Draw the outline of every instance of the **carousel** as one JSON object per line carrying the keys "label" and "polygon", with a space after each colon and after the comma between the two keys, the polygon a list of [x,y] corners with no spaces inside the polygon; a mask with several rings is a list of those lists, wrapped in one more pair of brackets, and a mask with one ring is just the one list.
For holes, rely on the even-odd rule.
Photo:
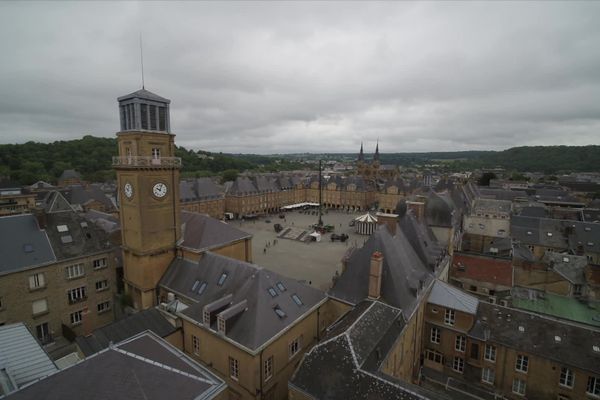
{"label": "carousel", "polygon": [[366,235],[371,235],[375,230],[377,226],[377,218],[369,213],[367,213],[358,217],[354,220],[355,222],[354,227],[355,225],[355,232],[359,234]]}

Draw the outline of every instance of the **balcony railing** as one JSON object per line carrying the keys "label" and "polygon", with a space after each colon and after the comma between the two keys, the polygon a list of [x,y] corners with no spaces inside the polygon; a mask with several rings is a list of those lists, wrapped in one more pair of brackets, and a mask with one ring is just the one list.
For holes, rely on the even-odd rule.
{"label": "balcony railing", "polygon": [[149,168],[156,167],[176,167],[178,168],[182,166],[182,162],[180,157],[162,157],[156,158],[149,156],[114,156],[112,160],[112,165],[118,167],[145,167]]}

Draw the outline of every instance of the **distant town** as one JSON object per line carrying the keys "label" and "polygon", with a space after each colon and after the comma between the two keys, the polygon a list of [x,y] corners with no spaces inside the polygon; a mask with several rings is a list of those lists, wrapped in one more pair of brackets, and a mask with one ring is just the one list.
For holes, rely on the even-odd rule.
{"label": "distant town", "polygon": [[354,154],[245,155],[213,153],[179,147],[171,127],[170,100],[143,88],[115,100],[116,138],[83,137],[74,141],[0,146],[0,395],[10,399],[263,399],[267,400],[510,399],[600,399],[600,172],[598,146],[517,147],[501,152],[385,153],[386,142],[358,146]]}

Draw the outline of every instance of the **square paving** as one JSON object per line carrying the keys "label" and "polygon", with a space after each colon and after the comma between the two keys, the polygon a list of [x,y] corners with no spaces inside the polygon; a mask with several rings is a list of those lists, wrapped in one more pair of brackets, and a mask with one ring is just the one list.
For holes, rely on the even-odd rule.
{"label": "square paving", "polygon": [[[322,216],[323,224],[335,226],[334,232],[323,234],[321,242],[304,242],[290,239],[278,238],[273,225],[279,222],[284,228],[289,227],[298,232],[305,230],[312,232],[309,226],[318,223],[318,215],[306,214],[299,211],[291,211],[283,214],[286,219],[280,219],[276,214],[254,220],[244,221],[230,221],[234,226],[253,235],[252,242],[253,262],[278,273],[308,283],[322,290],[326,290],[330,287],[332,278],[336,271],[341,274],[341,260],[346,252],[353,246],[361,247],[369,237],[354,233],[354,227],[349,227],[349,222],[363,213],[350,213],[335,211],[330,211]],[[339,241],[331,242],[330,237],[331,233],[350,235],[345,244]]]}

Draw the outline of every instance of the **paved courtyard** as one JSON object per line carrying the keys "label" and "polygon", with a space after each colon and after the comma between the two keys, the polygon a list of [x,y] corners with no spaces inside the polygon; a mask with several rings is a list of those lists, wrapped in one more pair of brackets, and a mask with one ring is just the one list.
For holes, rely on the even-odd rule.
{"label": "paved courtyard", "polygon": [[341,259],[351,246],[361,246],[368,237],[354,233],[354,228],[349,226],[349,222],[361,214],[332,211],[322,215],[323,223],[335,226],[334,233],[341,234],[346,233],[350,238],[344,243],[338,241],[331,242],[329,233],[323,235],[321,242],[304,242],[277,237],[274,228],[274,223],[280,223],[283,227],[300,228],[310,231],[309,226],[318,222],[318,215],[304,214],[299,211],[292,211],[284,214],[287,218],[281,219],[276,215],[261,218],[251,221],[231,221],[233,225],[253,235],[252,243],[253,259],[254,263],[286,276],[309,283],[313,286],[326,291],[330,286],[332,278],[336,271],[341,272]]}

